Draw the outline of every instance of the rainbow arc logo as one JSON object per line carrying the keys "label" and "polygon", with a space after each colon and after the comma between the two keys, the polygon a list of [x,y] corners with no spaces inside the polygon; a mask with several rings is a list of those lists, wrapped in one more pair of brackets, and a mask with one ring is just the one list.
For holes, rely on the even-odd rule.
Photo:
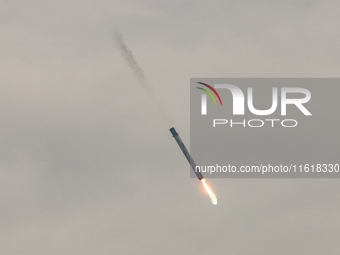
{"label": "rainbow arc logo", "polygon": [[[207,87],[208,88],[216,95],[219,100],[219,101],[222,107],[222,102],[220,97],[216,90],[211,86],[207,84],[201,82],[197,82],[197,83]],[[206,92],[213,100],[215,104],[216,105],[217,105],[216,101],[213,95],[209,90],[199,87],[197,87],[197,88]]]}

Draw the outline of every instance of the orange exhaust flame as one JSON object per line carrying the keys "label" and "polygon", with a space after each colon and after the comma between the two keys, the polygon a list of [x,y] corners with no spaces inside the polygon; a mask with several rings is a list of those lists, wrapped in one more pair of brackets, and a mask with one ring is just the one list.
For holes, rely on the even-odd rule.
{"label": "orange exhaust flame", "polygon": [[206,183],[206,180],[205,179],[201,179],[201,181],[210,197],[212,204],[216,205],[217,203],[217,199],[215,194],[214,194]]}

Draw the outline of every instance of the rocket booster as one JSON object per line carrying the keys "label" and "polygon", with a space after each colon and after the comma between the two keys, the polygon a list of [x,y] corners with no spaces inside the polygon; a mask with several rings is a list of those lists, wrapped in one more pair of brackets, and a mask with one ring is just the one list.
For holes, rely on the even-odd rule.
{"label": "rocket booster", "polygon": [[173,126],[170,130],[174,138],[178,144],[183,153],[191,166],[198,179],[201,180],[204,178],[200,171],[196,172],[196,164],[192,158],[189,152],[182,141],[180,137],[176,131],[174,127]]}

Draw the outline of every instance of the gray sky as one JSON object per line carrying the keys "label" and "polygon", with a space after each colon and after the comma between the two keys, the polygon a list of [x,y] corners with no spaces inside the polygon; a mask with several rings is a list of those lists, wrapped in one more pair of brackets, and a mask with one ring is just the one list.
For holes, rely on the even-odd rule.
{"label": "gray sky", "polygon": [[340,229],[339,214],[340,205],[338,180],[255,179],[214,179],[208,180],[220,200],[218,206],[213,206],[198,180],[189,178],[188,165],[168,130],[169,126],[162,121],[162,113],[144,90],[114,44],[113,30],[118,27],[126,43],[143,69],[147,80],[154,88],[154,92],[170,114],[174,125],[184,141],[189,144],[189,77],[338,77],[340,69],[339,3],[335,1],[128,1],[82,1],[1,0],[0,5],[0,151],[0,254],[77,254],[81,255],[94,254],[278,254],[338,254]]}

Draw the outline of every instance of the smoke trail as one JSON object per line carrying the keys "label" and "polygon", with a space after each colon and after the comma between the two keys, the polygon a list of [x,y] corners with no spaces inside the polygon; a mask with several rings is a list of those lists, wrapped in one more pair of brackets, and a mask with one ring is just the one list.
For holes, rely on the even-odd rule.
{"label": "smoke trail", "polygon": [[115,29],[114,32],[114,39],[116,43],[116,44],[130,68],[133,70],[134,74],[139,81],[144,87],[148,87],[146,82],[143,70],[139,65],[135,59],[133,55],[131,50],[128,49],[123,39],[122,34],[118,31],[120,30]]}
{"label": "smoke trail", "polygon": [[119,49],[123,57],[127,63],[128,65],[132,70],[135,76],[143,88],[145,89],[149,96],[158,107],[158,108],[161,112],[161,115],[167,126],[171,126],[172,121],[163,104],[162,103],[156,96],[153,88],[146,80],[143,69],[140,66],[136,60],[131,50],[129,50],[124,41],[121,32],[117,29],[113,29],[114,35],[114,40],[118,49]]}

